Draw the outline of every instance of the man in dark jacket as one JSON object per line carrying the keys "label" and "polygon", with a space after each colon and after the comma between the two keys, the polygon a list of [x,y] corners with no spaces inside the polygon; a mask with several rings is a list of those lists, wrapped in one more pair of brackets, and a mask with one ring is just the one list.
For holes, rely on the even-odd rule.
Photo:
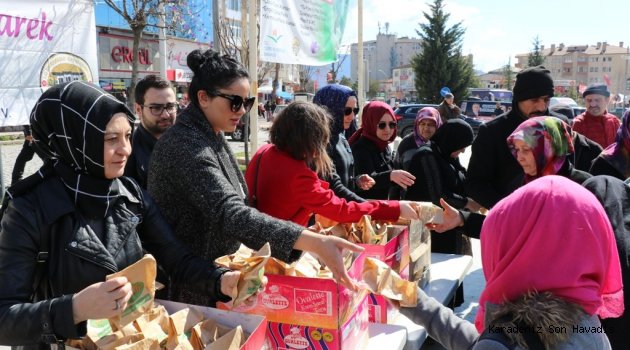
{"label": "man in dark jacket", "polygon": [[549,71],[542,65],[525,69],[518,74],[513,91],[513,98],[511,111],[500,116],[491,121],[480,126],[478,134],[472,145],[472,153],[468,168],[467,179],[467,186],[468,195],[484,207],[490,208],[521,185],[523,180],[523,171],[508,147],[506,139],[523,121],[531,117],[548,115],[548,110],[550,99],[554,94],[554,83]]}
{"label": "man in dark jacket", "polygon": [[132,152],[128,160],[125,170],[125,175],[134,178],[142,188],[147,188],[147,176],[150,157],[156,142],[163,133],[174,124],[178,106],[175,95],[170,82],[159,76],[155,75],[149,75],[138,82],[135,91],[135,107],[136,115],[140,118],[140,123],[134,131],[132,141]]}

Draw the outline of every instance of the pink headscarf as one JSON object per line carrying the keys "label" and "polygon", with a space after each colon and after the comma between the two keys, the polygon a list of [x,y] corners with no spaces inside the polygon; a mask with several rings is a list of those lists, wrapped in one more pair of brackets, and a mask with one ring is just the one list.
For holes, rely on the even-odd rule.
{"label": "pink headscarf", "polygon": [[476,328],[482,333],[484,327],[485,309],[486,303],[501,304],[507,301],[516,299],[529,291],[549,292],[568,301],[578,304],[590,315],[597,314],[602,318],[617,317],[623,314],[624,306],[620,262],[611,225],[602,206],[592,193],[567,178],[554,175],[539,178],[520,188],[493,207],[485,221],[481,233],[482,266],[487,284],[480,297],[480,308],[475,321]]}
{"label": "pink headscarf", "polygon": [[385,149],[389,143],[395,140],[397,134],[397,130],[395,127],[392,135],[388,141],[384,141],[377,137],[376,133],[379,122],[384,114],[389,114],[394,122],[396,122],[395,114],[391,107],[386,103],[379,101],[371,101],[364,107],[362,117],[362,127],[353,133],[348,141],[350,145],[354,144],[362,136],[369,139],[375,143],[381,152]]}
{"label": "pink headscarf", "polygon": [[420,147],[428,142],[430,140],[424,140],[418,131],[418,125],[420,121],[426,119],[433,120],[436,124],[436,130],[442,125],[442,120],[439,112],[436,108],[430,107],[424,107],[418,111],[414,124],[414,130],[413,128],[414,138],[417,146]]}

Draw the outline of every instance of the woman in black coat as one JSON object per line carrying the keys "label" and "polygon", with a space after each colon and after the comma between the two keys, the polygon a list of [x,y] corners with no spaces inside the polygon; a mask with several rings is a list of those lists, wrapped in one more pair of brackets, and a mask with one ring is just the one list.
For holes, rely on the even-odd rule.
{"label": "woman in black coat", "polygon": [[366,174],[373,178],[376,184],[367,190],[357,190],[358,194],[367,199],[388,199],[388,193],[392,185],[396,184],[404,188],[413,184],[415,177],[406,171],[393,169],[393,162],[392,151],[388,146],[396,137],[397,125],[394,113],[388,104],[378,101],[372,101],[365,106],[362,117],[362,127],[355,132],[349,140],[354,158],[356,173]]}
{"label": "woman in black coat", "polygon": [[[428,201],[440,206],[441,197],[449,204],[458,209],[467,209],[471,211],[477,211],[481,208],[475,201],[467,197],[464,185],[467,170],[460,164],[458,157],[472,143],[474,136],[472,128],[465,122],[459,119],[451,119],[441,126],[432,138],[431,144],[421,147],[411,160],[409,170],[416,178],[415,183],[408,188],[405,199],[419,201]],[[459,229],[452,229],[443,233],[431,232],[431,248],[432,252],[473,255],[469,238]],[[457,290],[453,305],[458,307],[463,301],[463,284]]]}
{"label": "woman in black coat", "polygon": [[329,182],[331,188],[337,196],[348,201],[365,202],[364,198],[355,193],[358,189],[366,190],[372,187],[375,182],[370,176],[356,172],[352,152],[346,136],[349,131],[356,127],[356,117],[359,112],[357,94],[349,87],[337,84],[330,84],[318,90],[313,99],[314,103],[326,108],[332,117],[330,139],[326,150],[334,163],[334,172],[323,180]]}
{"label": "woman in black coat", "polygon": [[95,86],[79,81],[52,87],[42,94],[31,115],[31,123],[35,146],[39,155],[46,159],[45,164],[37,173],[13,185],[5,195],[0,233],[0,344],[32,348],[85,337],[87,319],[103,319],[121,315],[132,295],[132,286],[124,276],[105,281],[105,276],[121,270],[142,258],[145,250],[154,255],[156,259],[169,273],[173,281],[222,301],[229,301],[231,292],[238,281],[239,273],[216,267],[213,262],[196,257],[177,239],[151,199],[131,178],[122,177],[127,159],[131,151],[131,138],[134,115],[125,105]]}

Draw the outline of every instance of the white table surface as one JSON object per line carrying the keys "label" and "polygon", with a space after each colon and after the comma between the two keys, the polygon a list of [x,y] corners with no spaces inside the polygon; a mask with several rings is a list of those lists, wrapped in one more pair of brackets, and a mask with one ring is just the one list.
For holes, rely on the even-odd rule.
{"label": "white table surface", "polygon": [[[423,289],[429,296],[433,297],[443,304],[451,299],[457,287],[463,280],[472,265],[472,257],[452,254],[431,253],[431,258],[430,283]],[[372,350],[394,349],[417,350],[422,346],[427,336],[426,330],[422,327],[414,323],[405,316],[399,313],[393,324],[383,324],[371,323],[369,326],[369,341],[367,349]]]}

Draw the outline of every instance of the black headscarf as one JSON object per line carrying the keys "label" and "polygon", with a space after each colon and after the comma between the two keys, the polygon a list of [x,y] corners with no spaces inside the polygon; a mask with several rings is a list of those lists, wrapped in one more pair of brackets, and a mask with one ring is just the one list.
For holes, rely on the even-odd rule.
{"label": "black headscarf", "polygon": [[[585,181],[582,185],[594,194],[601,203],[607,215],[612,226],[616,242],[621,265],[622,278],[624,289],[624,299],[625,313],[619,318],[612,318],[602,319],[602,324],[611,343],[613,349],[620,349],[627,348],[627,345],[630,341],[630,336],[627,331],[630,329],[630,299],[628,291],[630,284],[630,186],[617,178],[601,175],[603,176],[595,176]],[[585,216],[589,213],[583,213]]]}
{"label": "black headscarf", "polygon": [[450,157],[451,153],[460,149],[470,146],[474,138],[474,134],[471,126],[464,121],[459,119],[450,119],[437,130],[431,140],[439,149],[440,153],[445,157]]}
{"label": "black headscarf", "polygon": [[120,184],[117,179],[106,179],[104,169],[104,139],[105,129],[114,114],[124,112],[132,128],[135,117],[131,111],[121,102],[111,95],[93,85],[80,81],[53,86],[44,92],[33,109],[30,119],[35,148],[46,164],[45,169],[38,174],[42,179],[51,173],[59,176],[71,195],[78,209],[89,218],[101,218],[106,215],[111,202],[118,197]]}

